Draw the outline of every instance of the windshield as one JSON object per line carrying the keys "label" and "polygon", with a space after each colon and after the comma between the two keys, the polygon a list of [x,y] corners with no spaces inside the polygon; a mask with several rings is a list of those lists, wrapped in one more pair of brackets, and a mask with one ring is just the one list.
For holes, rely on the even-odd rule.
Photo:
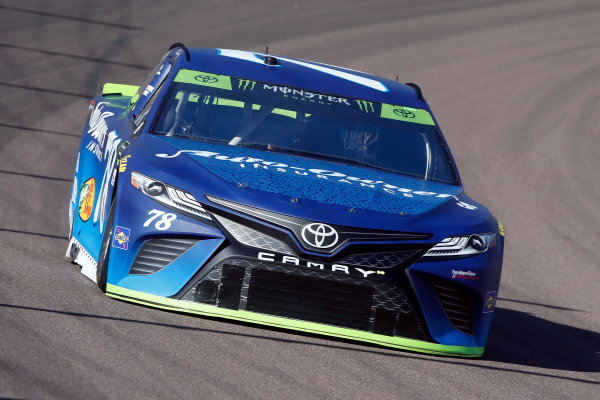
{"label": "windshield", "polygon": [[426,110],[350,98],[309,90],[191,70],[181,69],[170,87],[153,123],[151,130],[154,134],[220,142],[234,146],[251,147],[335,161],[355,165],[360,165],[447,183],[457,183],[456,177],[431,116]]}

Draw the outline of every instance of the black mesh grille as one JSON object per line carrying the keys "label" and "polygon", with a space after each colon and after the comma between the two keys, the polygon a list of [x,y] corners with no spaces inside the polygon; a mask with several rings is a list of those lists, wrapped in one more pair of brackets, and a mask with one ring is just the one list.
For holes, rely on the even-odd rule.
{"label": "black mesh grille", "polygon": [[417,254],[421,250],[408,250],[406,251],[385,252],[373,253],[367,253],[355,254],[345,257],[338,261],[338,263],[346,265],[356,265],[374,268],[392,268],[402,263]]}
{"label": "black mesh grille", "polygon": [[[389,280],[379,279],[365,279],[318,269],[312,269],[237,258],[227,260],[219,264],[184,295],[182,299],[225,307],[345,327],[393,336],[402,336],[427,340],[419,319],[405,293],[404,287]],[[235,290],[228,289],[228,305],[224,305],[225,271],[234,267],[243,269],[243,279],[238,273],[236,280]],[[230,301],[234,292],[239,298],[239,302]]]}
{"label": "black mesh grille", "polygon": [[368,286],[355,284],[350,282],[330,281],[308,276],[297,275],[266,269],[254,268],[251,275],[246,310],[251,311],[276,315],[316,322],[320,322],[364,330],[368,330],[373,292],[373,288]]}
{"label": "black mesh grille", "polygon": [[158,272],[184,253],[195,244],[199,241],[196,239],[170,238],[161,238],[157,239],[149,239],[143,244],[135,259],[129,272],[130,274],[143,275],[149,275]]}
{"label": "black mesh grille", "polygon": [[428,278],[448,318],[456,329],[470,335],[473,335],[473,302],[472,297],[466,288],[458,284],[432,277]]}

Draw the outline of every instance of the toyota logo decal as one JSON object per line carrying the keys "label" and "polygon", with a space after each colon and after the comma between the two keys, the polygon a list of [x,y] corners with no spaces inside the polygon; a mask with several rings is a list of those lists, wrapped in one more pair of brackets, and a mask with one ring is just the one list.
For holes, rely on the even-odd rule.
{"label": "toyota logo decal", "polygon": [[218,79],[216,77],[207,75],[197,75],[196,77],[195,75],[195,80],[206,83],[214,83],[218,82]]}
{"label": "toyota logo decal", "polygon": [[321,249],[331,248],[337,244],[339,237],[337,231],[332,227],[328,225],[320,223],[312,223],[304,226],[301,231],[301,235],[304,242],[313,247]]}
{"label": "toyota logo decal", "polygon": [[395,114],[404,118],[415,118],[415,114],[413,112],[402,109],[394,109],[393,111]]}

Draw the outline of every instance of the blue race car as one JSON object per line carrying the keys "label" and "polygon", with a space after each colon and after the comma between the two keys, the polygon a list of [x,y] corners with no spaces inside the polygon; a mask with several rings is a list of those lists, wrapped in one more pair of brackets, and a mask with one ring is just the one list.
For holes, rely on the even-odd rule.
{"label": "blue race car", "polygon": [[488,210],[465,195],[450,151],[418,85],[400,83],[348,69],[291,58],[226,49],[188,49],[179,43],[173,45],[140,87],[105,83],[102,95],[92,99],[78,155],[69,210],[70,238],[65,258],[81,266],[83,274],[95,281],[108,296],[153,307],[242,321],[372,343],[395,348],[442,355],[473,357],[482,356],[492,319],[500,280],[504,240],[504,229]]}

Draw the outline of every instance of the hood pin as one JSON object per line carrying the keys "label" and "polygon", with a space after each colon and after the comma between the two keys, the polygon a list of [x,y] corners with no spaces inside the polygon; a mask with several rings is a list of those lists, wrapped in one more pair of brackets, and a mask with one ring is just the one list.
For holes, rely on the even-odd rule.
{"label": "hood pin", "polygon": [[240,182],[242,183],[238,183],[238,187],[243,188],[247,187],[247,182]]}

